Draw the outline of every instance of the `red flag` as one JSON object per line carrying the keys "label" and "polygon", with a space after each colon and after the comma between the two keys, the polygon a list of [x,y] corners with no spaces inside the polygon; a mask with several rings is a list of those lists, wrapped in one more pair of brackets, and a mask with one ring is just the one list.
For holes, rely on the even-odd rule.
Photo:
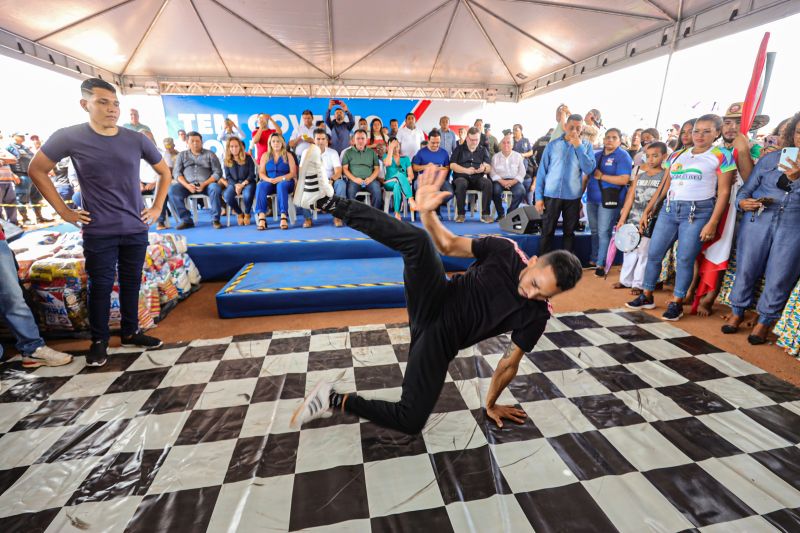
{"label": "red flag", "polygon": [[762,96],[763,82],[767,53],[767,47],[771,33],[766,32],[763,37],[756,59],[743,107],[741,122],[740,131],[746,134],[748,133],[760,104]]}

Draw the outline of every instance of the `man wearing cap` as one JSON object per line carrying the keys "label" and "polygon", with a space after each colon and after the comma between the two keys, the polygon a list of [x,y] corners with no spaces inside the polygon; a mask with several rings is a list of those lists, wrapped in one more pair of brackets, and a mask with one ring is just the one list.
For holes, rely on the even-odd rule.
{"label": "man wearing cap", "polygon": [[[347,106],[343,101],[335,99],[330,99],[325,118],[325,122],[330,131],[331,137],[331,147],[343,157],[343,151],[350,146],[350,133],[355,124],[354,118]],[[331,111],[334,110],[334,118],[331,120]]]}
{"label": "man wearing cap", "polygon": [[44,217],[41,211],[41,204],[43,198],[37,187],[34,186],[28,174],[28,169],[34,154],[28,147],[24,145],[25,139],[25,134],[21,132],[16,132],[12,135],[14,142],[7,147],[7,151],[11,153],[17,159],[16,163],[11,165],[12,172],[17,175],[19,182],[16,186],[16,199],[19,211],[23,224],[28,224],[30,221],[28,217],[26,205],[29,203],[33,204],[33,209],[38,223],[49,222],[53,221]]}

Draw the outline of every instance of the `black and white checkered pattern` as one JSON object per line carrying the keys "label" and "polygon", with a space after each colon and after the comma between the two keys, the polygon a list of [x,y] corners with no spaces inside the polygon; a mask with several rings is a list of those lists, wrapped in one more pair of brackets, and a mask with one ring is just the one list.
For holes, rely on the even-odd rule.
{"label": "black and white checkered pattern", "polygon": [[405,325],[382,325],[314,331],[287,331],[190,342],[144,353],[118,349],[102,369],[85,368],[82,356],[68,366],[24,372],[15,362],[4,365],[0,413],[0,531],[232,531],[236,530],[445,531],[763,531],[800,530],[800,390],[674,327],[641,314],[614,310],[561,315],[551,320],[536,350],[523,359],[518,375],[499,401],[520,406],[530,415],[524,424],[496,428],[482,408],[492,371],[508,343],[508,336],[490,339],[460,353],[453,362],[437,406],[421,435],[410,437],[344,414],[317,420],[297,431],[289,426],[290,415],[308,389],[320,378],[340,377],[337,389],[375,398],[398,400],[410,338]]}

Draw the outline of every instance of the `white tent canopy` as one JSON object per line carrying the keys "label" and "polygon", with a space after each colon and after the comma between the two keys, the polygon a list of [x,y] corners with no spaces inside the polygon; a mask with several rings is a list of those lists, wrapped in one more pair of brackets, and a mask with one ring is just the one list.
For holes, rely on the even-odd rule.
{"label": "white tent canopy", "polygon": [[452,98],[514,101],[691,44],[800,12],[800,0],[602,0],[541,1],[537,0],[371,0],[25,0],[1,0],[0,52],[81,76],[99,75],[118,84],[127,93],[234,94],[317,96]]}

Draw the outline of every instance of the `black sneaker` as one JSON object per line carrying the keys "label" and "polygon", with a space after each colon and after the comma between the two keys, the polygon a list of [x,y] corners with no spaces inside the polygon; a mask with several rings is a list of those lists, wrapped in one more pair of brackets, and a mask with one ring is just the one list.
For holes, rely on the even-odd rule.
{"label": "black sneaker", "polygon": [[121,345],[124,347],[141,347],[149,349],[153,349],[162,346],[163,342],[157,338],[140,333],[134,333],[136,334],[121,338]]}
{"label": "black sneaker", "polygon": [[107,341],[93,341],[90,347],[89,353],[86,357],[86,365],[92,367],[101,367],[105,365],[107,361]]}
{"label": "black sneaker", "polygon": [[194,226],[194,222],[190,221],[184,221],[182,222],[176,226],[176,230],[182,230],[195,227]]}
{"label": "black sneaker", "polygon": [[604,277],[605,275],[605,271],[603,267],[596,267],[595,270],[595,276],[600,277]]}
{"label": "black sneaker", "polygon": [[676,321],[680,319],[683,315],[683,305],[676,302],[670,302],[666,311],[663,313],[662,318],[663,320],[672,321]]}
{"label": "black sneaker", "polygon": [[644,294],[640,294],[637,298],[630,302],[626,303],[626,307],[634,309],[654,309],[655,307],[654,298],[647,298]]}

